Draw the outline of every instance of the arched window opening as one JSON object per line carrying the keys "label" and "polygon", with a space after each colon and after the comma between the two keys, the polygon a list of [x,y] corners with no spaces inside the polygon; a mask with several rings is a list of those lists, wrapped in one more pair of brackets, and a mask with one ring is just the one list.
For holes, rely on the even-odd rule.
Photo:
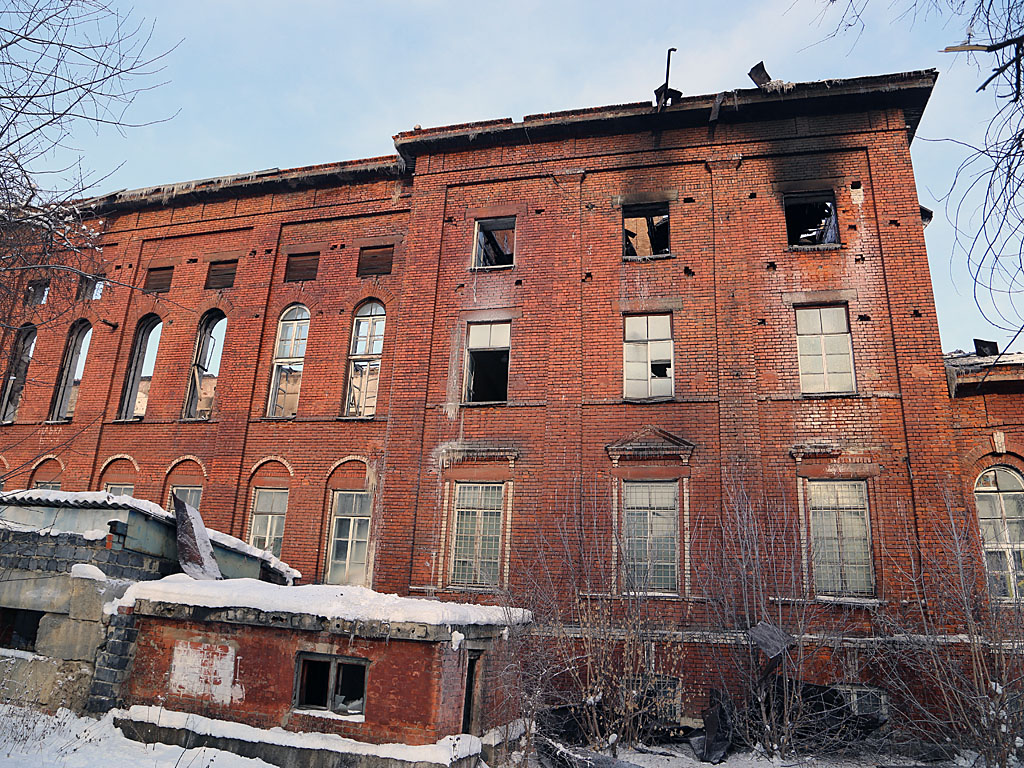
{"label": "arched window opening", "polygon": [[353,326],[349,360],[348,383],[345,411],[346,416],[369,417],[375,415],[386,316],[384,307],[381,303],[374,301],[363,304],[357,311]]}
{"label": "arched window opening", "polygon": [[1018,472],[1007,467],[995,467],[982,473],[975,485],[975,498],[985,555],[990,596],[1003,598],[1016,598],[1024,596],[1024,480]]}
{"label": "arched window opening", "polygon": [[27,375],[34,349],[37,335],[35,327],[31,325],[25,325],[19,329],[13,341],[5,379],[3,385],[3,391],[0,395],[0,423],[10,423],[16,419],[22,395],[27,379]]}
{"label": "arched window opening", "polygon": [[279,320],[267,416],[271,417],[290,418],[296,416],[301,384],[301,379],[309,325],[309,313],[306,307],[301,305],[293,305],[284,312]]}
{"label": "arched window opening", "polygon": [[162,322],[158,316],[150,315],[140,320],[135,336],[119,413],[119,419],[140,419],[144,417],[147,409],[151,383],[162,330]]}
{"label": "arched window opening", "polygon": [[82,378],[92,336],[92,326],[86,321],[82,320],[75,323],[70,330],[51,406],[50,419],[56,421],[72,420],[79,395]]}
{"label": "arched window opening", "polygon": [[226,328],[226,316],[218,310],[213,310],[204,317],[200,324],[190,375],[183,417],[187,419],[209,419],[212,415]]}

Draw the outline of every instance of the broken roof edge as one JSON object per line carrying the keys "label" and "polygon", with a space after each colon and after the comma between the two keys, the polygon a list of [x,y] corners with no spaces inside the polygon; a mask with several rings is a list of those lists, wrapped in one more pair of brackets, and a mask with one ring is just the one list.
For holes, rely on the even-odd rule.
{"label": "broken roof edge", "polygon": [[509,118],[402,132],[394,136],[396,150],[410,168],[418,154],[454,149],[460,146],[513,143],[553,138],[582,131],[664,129],[690,124],[707,124],[719,97],[726,97],[720,104],[719,121],[728,122],[762,119],[766,111],[783,107],[799,112],[801,107],[820,112],[824,103],[841,106],[843,112],[897,105],[907,109],[907,129],[912,139],[938,76],[937,70],[929,69],[843,79],[830,79],[798,83],[785,83],[782,87],[735,89],[719,93],[683,97],[659,112],[652,102],[641,102],[528,115],[519,123]]}

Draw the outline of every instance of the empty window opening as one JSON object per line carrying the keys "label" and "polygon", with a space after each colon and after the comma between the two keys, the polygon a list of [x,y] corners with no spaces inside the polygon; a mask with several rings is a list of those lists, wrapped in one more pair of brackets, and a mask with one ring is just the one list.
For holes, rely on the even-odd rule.
{"label": "empty window opening", "polygon": [[475,717],[475,690],[477,678],[477,667],[479,662],[480,652],[471,652],[467,664],[467,668],[464,698],[462,725],[462,733],[473,733]]}
{"label": "empty window opening", "polygon": [[92,326],[86,321],[80,321],[73,325],[69,334],[51,405],[50,419],[56,421],[71,420],[74,415],[92,335]]}
{"label": "empty window opening", "polygon": [[168,267],[151,268],[147,270],[143,290],[147,293],[162,293],[170,290],[174,269],[173,265]]}
{"label": "empty window opening", "polygon": [[250,543],[259,549],[270,552],[280,558],[288,497],[288,489],[273,489],[259,488],[254,490],[253,507],[251,522]]}
{"label": "empty window opening", "polygon": [[623,395],[625,399],[638,399],[671,397],[673,393],[673,344],[670,314],[626,316],[624,324],[623,370],[624,378]]}
{"label": "empty window opening", "polygon": [[205,285],[205,289],[225,289],[233,287],[238,263],[237,259],[233,260],[215,261],[209,264]]}
{"label": "empty window opening", "polygon": [[148,406],[149,396],[162,329],[162,321],[155,314],[142,318],[138,325],[130,359],[119,414],[120,419],[140,419],[144,417]]}
{"label": "empty window opening", "polygon": [[293,418],[297,411],[309,324],[309,313],[306,307],[299,305],[292,305],[282,314],[278,327],[267,416],[279,418]]}
{"label": "empty window opening", "polygon": [[507,400],[508,394],[509,349],[510,341],[510,322],[488,323],[470,324],[468,328],[467,351],[466,402],[503,402]]}
{"label": "empty window opening", "polygon": [[668,255],[670,251],[669,226],[669,208],[667,202],[658,204],[623,207],[623,258],[647,258],[659,255]]}
{"label": "empty window opening", "polygon": [[102,275],[81,275],[76,293],[76,301],[90,301],[99,300],[102,296],[105,282]]}
{"label": "empty window opening", "polygon": [[38,280],[30,281],[27,285],[25,296],[27,305],[42,305],[46,303],[48,296],[50,285],[49,279]]}
{"label": "empty window opening", "polygon": [[839,243],[837,214],[834,192],[825,192],[785,195],[784,202],[788,244],[792,246],[808,246]]}
{"label": "empty window opening", "polygon": [[295,708],[324,710],[344,715],[362,715],[365,710],[366,686],[366,663],[335,657],[299,655],[299,665]]}
{"label": "empty window opening", "polygon": [[477,268],[484,268],[512,266],[514,262],[515,230],[516,217],[481,219],[476,220],[476,233],[473,265]]}
{"label": "empty window opening", "polygon": [[334,491],[332,528],[329,548],[326,579],[327,583],[361,585],[367,584],[371,497],[369,493],[348,491]]}
{"label": "empty window opening", "polygon": [[852,350],[852,339],[850,333],[847,306],[841,305],[818,307],[796,307],[796,321],[801,391],[806,394],[842,393],[855,392],[855,385]]}
{"label": "empty window opening", "polygon": [[16,419],[23,392],[27,379],[27,375],[34,350],[37,334],[34,326],[27,325],[21,327],[18,331],[13,342],[7,368],[7,372],[3,385],[3,391],[0,395],[0,423],[10,423]]}
{"label": "empty window opening", "polygon": [[45,612],[21,609],[0,608],[0,647],[24,651],[34,651],[40,622]]}
{"label": "empty window opening", "polygon": [[288,254],[286,264],[284,282],[295,282],[313,280],[317,278],[319,259],[319,251],[318,252],[304,253]]}
{"label": "empty window opening", "polygon": [[376,247],[365,247],[360,249],[358,257],[357,272],[357,277],[367,277],[377,275],[387,275],[392,273],[394,245]]}
{"label": "empty window opening", "polygon": [[183,418],[190,419],[209,419],[213,410],[226,328],[226,319],[223,313],[218,310],[213,310],[204,317],[200,324],[189,380]]}
{"label": "empty window opening", "polygon": [[376,301],[365,303],[357,310],[353,325],[349,359],[348,384],[344,415],[356,417],[370,417],[374,415],[377,399],[386,318],[384,306]]}
{"label": "empty window opening", "polygon": [[821,595],[843,595],[870,596],[874,594],[874,585],[869,527],[867,490],[864,481],[808,481],[808,489],[815,591]]}
{"label": "empty window opening", "polygon": [[197,511],[200,509],[200,505],[202,494],[202,486],[172,486],[170,490],[168,502],[168,510],[172,512],[174,511],[173,497],[177,497]]}

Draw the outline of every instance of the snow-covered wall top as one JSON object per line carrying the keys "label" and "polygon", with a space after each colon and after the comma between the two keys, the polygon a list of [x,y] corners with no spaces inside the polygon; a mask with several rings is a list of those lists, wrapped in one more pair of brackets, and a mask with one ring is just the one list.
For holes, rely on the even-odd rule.
{"label": "snow-covered wall top", "polygon": [[234,579],[218,581],[197,581],[184,574],[175,574],[159,580],[135,583],[117,602],[116,606],[132,606],[138,600],[217,608],[251,608],[263,611],[311,615],[328,619],[371,622],[403,622],[442,626],[458,626],[475,625],[498,626],[529,623],[532,619],[530,612],[522,609],[444,602],[379,593],[364,587],[327,585],[281,586],[253,579]]}

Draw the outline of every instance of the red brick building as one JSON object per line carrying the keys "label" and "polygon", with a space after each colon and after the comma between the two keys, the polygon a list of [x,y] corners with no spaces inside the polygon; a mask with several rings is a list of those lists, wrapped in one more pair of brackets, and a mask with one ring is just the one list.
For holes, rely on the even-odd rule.
{"label": "red brick building", "polygon": [[12,359],[0,405],[0,468],[8,489],[59,483],[63,490],[113,489],[165,504],[174,488],[199,507],[208,525],[276,551],[311,581],[362,583],[381,591],[458,600],[491,600],[574,568],[550,557],[570,520],[582,520],[605,545],[603,594],[644,590],[680,628],[702,615],[699,564],[722,508],[737,498],[776,497],[795,513],[792,572],[806,594],[854,609],[900,599],[912,564],[943,538],[939,511],[963,502],[990,453],[972,448],[963,465],[941,351],[909,146],[936,77],[932,71],[751,89],[680,99],[660,111],[645,102],[406,132],[395,136],[396,156],[215,179],[113,194],[95,204],[103,223],[103,289],[84,283],[75,304],[58,320],[33,328],[29,305],[23,329],[3,337]]}

